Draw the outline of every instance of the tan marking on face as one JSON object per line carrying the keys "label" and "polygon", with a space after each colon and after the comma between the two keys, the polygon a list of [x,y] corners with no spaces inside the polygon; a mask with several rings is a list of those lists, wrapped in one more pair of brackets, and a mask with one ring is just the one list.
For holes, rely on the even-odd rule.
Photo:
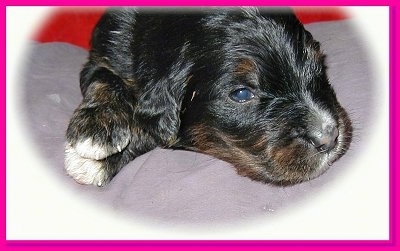
{"label": "tan marking on face", "polygon": [[254,62],[252,60],[248,59],[244,59],[240,61],[240,62],[237,66],[235,70],[235,73],[239,75],[247,75],[255,71],[256,70],[256,66]]}
{"label": "tan marking on face", "polygon": [[205,125],[198,125],[192,128],[192,134],[195,148],[199,151],[213,156],[231,163],[237,170],[238,174],[249,177],[253,179],[258,179],[263,168],[261,163],[259,161],[259,156],[256,156],[237,146],[240,142],[240,140],[231,138],[231,137],[216,129]]}

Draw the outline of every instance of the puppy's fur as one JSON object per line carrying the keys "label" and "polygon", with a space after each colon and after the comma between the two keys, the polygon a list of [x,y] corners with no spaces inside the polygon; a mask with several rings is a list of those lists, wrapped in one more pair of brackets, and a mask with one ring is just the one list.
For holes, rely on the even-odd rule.
{"label": "puppy's fur", "polygon": [[98,23],[93,32],[89,59],[82,70],[80,84],[83,100],[72,116],[66,135],[66,170],[77,182],[104,186],[125,165],[134,158],[157,147],[167,147],[185,149],[206,153],[231,163],[237,168],[239,174],[255,180],[282,185],[292,184],[315,178],[327,170],[330,165],[347,151],[352,137],[351,123],[345,110],[341,107],[327,78],[323,55],[318,44],[290,10],[226,9],[210,9],[199,11],[169,11],[157,12],[127,8],[108,10]]}

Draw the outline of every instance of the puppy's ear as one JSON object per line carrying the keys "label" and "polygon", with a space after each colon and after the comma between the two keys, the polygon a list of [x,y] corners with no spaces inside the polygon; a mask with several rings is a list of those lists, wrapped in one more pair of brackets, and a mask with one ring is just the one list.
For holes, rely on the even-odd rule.
{"label": "puppy's ear", "polygon": [[168,146],[173,144],[177,137],[180,125],[180,114],[182,102],[185,95],[187,82],[190,77],[190,72],[192,65],[181,55],[176,62],[172,65],[168,74],[160,78],[155,78],[151,82],[147,83],[138,99],[138,105],[135,109],[135,114],[134,123],[152,136],[160,146]]}

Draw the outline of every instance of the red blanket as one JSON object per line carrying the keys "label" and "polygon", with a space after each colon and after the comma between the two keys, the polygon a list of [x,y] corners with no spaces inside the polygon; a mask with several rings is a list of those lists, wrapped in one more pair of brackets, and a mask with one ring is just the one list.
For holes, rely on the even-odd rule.
{"label": "red blanket", "polygon": [[[65,8],[60,8],[50,14],[47,20],[36,33],[33,38],[35,41],[42,42],[66,42],[88,49],[92,29],[104,11],[104,8],[83,9]],[[324,8],[320,7],[316,8],[295,7],[293,8],[300,21],[304,24],[315,22],[338,20],[349,18],[349,15],[342,8],[332,7],[328,7]]]}

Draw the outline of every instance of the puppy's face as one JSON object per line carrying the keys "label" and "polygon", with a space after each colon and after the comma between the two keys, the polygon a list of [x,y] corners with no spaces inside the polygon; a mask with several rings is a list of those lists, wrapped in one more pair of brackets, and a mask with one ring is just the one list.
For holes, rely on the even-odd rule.
{"label": "puppy's face", "polygon": [[180,144],[186,148],[206,153],[231,163],[235,166],[240,174],[258,180],[283,185],[296,183],[314,178],[326,171],[330,165],[347,151],[352,137],[351,124],[347,114],[338,102],[334,91],[328,81],[324,64],[324,56],[320,50],[319,45],[297,20],[293,15],[280,13],[265,15],[255,12],[246,12],[209,21],[204,24],[207,38],[202,41],[206,46],[194,45],[192,53],[194,65],[192,75],[188,81],[187,92],[182,105],[181,119]]}

